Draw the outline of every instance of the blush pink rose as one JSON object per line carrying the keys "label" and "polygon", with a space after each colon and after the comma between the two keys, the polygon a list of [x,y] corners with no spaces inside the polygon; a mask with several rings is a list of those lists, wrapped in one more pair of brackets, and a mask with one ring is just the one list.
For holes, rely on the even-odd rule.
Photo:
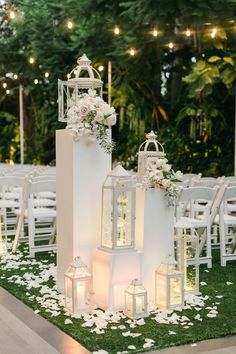
{"label": "blush pink rose", "polygon": [[87,115],[90,109],[88,105],[82,105],[79,110],[79,115],[84,117],[85,116]]}

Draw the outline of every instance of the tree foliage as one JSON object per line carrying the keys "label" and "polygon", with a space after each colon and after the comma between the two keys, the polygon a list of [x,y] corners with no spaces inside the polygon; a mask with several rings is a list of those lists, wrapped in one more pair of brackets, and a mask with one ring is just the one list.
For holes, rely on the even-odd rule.
{"label": "tree foliage", "polygon": [[[112,101],[119,114],[119,123],[112,133],[118,145],[113,158],[126,160],[132,156],[132,161],[145,132],[151,129],[158,130],[175,167],[187,170],[212,172],[210,162],[214,165],[215,173],[220,172],[217,160],[224,150],[229,162],[233,153],[231,136],[227,147],[224,143],[224,134],[233,125],[232,87],[235,81],[235,57],[231,54],[235,37],[232,21],[236,6],[236,0],[178,0],[174,2],[170,0],[116,0],[112,1],[100,0],[65,0],[61,2],[54,0],[16,0],[13,5],[11,1],[6,0],[0,8],[0,74],[1,82],[6,81],[12,93],[6,96],[6,91],[1,88],[0,116],[6,116],[6,112],[12,116],[16,125],[14,129],[6,123],[6,119],[0,120],[0,130],[7,129],[10,138],[1,155],[2,160],[8,159],[17,126],[18,106],[18,83],[22,83],[24,87],[24,116],[26,143],[26,162],[49,163],[55,159],[55,129],[62,127],[57,121],[57,78],[66,79],[66,75],[75,66],[77,58],[85,52],[96,67],[103,64],[105,69],[102,73],[105,98],[107,94],[107,62],[112,61]],[[19,73],[19,82],[5,77],[6,73]],[[9,21],[9,11],[13,6],[17,14],[14,20]],[[114,36],[113,29],[115,25],[119,26],[121,34]],[[68,19],[74,22],[74,27],[68,31],[67,24]],[[127,53],[131,47],[137,51],[133,57]],[[18,147],[16,142],[14,160],[19,158]],[[211,37],[212,28],[217,25],[216,37]],[[189,38],[184,33],[188,27],[193,32]],[[36,62],[30,66],[29,61],[31,55]],[[174,42],[174,48],[170,50],[167,43]],[[151,34],[154,28],[158,31],[157,37]],[[49,78],[45,77],[45,72],[49,72]],[[34,82],[36,78],[39,82],[36,86]],[[233,164],[230,163],[229,174]]]}

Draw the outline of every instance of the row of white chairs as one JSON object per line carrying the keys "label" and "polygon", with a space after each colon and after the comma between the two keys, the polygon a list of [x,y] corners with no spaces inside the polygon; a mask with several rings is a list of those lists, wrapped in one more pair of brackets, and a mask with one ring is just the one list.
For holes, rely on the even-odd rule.
{"label": "row of white chairs", "polygon": [[[235,246],[236,238],[236,233],[233,229],[236,225],[236,218],[235,214],[236,210],[236,186],[230,184],[230,182],[225,179],[219,183],[219,181],[212,187],[204,186],[196,184],[189,187],[182,187],[180,192],[176,209],[176,221],[175,225],[176,233],[185,232],[190,229],[191,233],[197,232],[199,236],[200,241],[199,245],[200,263],[206,263],[208,267],[212,267],[212,243],[215,238],[219,239],[220,249],[221,265],[225,266],[228,260],[236,260]],[[217,235],[215,230],[218,230]]]}
{"label": "row of white chairs", "polygon": [[[51,169],[44,169],[35,171],[33,168],[24,170],[24,172],[10,174],[6,172],[0,176],[0,209],[3,212],[4,226],[6,236],[15,236],[13,250],[15,252],[19,241],[23,241],[29,239],[29,244],[30,256],[33,257],[36,252],[47,250],[56,250],[55,242],[56,230],[56,184],[55,167],[53,173]],[[40,244],[39,241],[46,241],[46,244]],[[24,235],[28,228],[28,236]],[[48,174],[48,170],[51,172]]]}

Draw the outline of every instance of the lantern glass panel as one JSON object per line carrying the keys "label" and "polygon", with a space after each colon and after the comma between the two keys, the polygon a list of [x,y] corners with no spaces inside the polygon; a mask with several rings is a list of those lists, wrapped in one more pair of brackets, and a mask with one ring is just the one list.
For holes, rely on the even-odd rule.
{"label": "lantern glass panel", "polygon": [[88,292],[87,286],[87,282],[85,282],[79,281],[81,282],[77,282],[75,287],[74,288],[75,293],[74,300],[75,298],[74,305],[74,312],[77,313],[85,308],[86,308],[86,295]]}
{"label": "lantern glass panel", "polygon": [[123,192],[118,196],[117,201],[117,210],[118,214],[117,225],[117,245],[120,246],[131,246],[132,244],[131,230],[132,220],[132,192],[130,191],[128,192]]}
{"label": "lantern glass panel", "polygon": [[103,191],[103,209],[102,214],[103,212],[102,223],[102,245],[103,247],[112,248],[112,243],[113,223],[113,217],[114,219],[113,210],[113,193],[112,189],[104,188]]}
{"label": "lantern glass panel", "polygon": [[182,305],[183,292],[182,285],[182,278],[178,277],[171,277],[169,287],[170,285],[170,306],[175,306]]}
{"label": "lantern glass panel", "polygon": [[73,300],[73,282],[71,278],[67,277],[65,277],[65,306],[68,310],[72,311],[73,307],[72,298]]}
{"label": "lantern glass panel", "polygon": [[155,286],[156,292],[156,303],[159,307],[163,307],[163,308],[167,307],[167,278],[164,274],[160,274],[156,272],[156,282]]}

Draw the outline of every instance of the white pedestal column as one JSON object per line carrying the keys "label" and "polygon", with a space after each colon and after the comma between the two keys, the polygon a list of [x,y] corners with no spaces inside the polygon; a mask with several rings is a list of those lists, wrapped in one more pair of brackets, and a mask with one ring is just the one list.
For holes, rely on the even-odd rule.
{"label": "white pedestal column", "polygon": [[136,249],[143,252],[142,261],[142,282],[148,293],[148,301],[150,305],[155,304],[155,271],[159,265],[165,258],[169,254],[174,254],[174,207],[169,207],[167,204],[167,199],[163,190],[152,188],[145,190],[137,187],[136,196]]}
{"label": "white pedestal column", "polygon": [[111,155],[104,152],[97,142],[89,142],[86,138],[82,137],[79,141],[74,141],[70,131],[66,130],[57,130],[56,135],[56,153],[57,175],[57,282],[58,290],[64,292],[64,274],[74,257],[79,255],[88,266],[91,271],[92,264],[92,251],[100,245],[101,223],[102,185],[108,173],[111,169]]}
{"label": "white pedestal column", "polygon": [[100,249],[96,249],[93,254],[93,280],[94,298],[96,305],[104,310],[108,309],[116,311],[120,311],[124,309],[125,301],[125,290],[133,279],[138,278],[140,279],[141,271],[141,259],[142,255],[141,252],[133,251],[123,251],[120,253],[107,252]]}

